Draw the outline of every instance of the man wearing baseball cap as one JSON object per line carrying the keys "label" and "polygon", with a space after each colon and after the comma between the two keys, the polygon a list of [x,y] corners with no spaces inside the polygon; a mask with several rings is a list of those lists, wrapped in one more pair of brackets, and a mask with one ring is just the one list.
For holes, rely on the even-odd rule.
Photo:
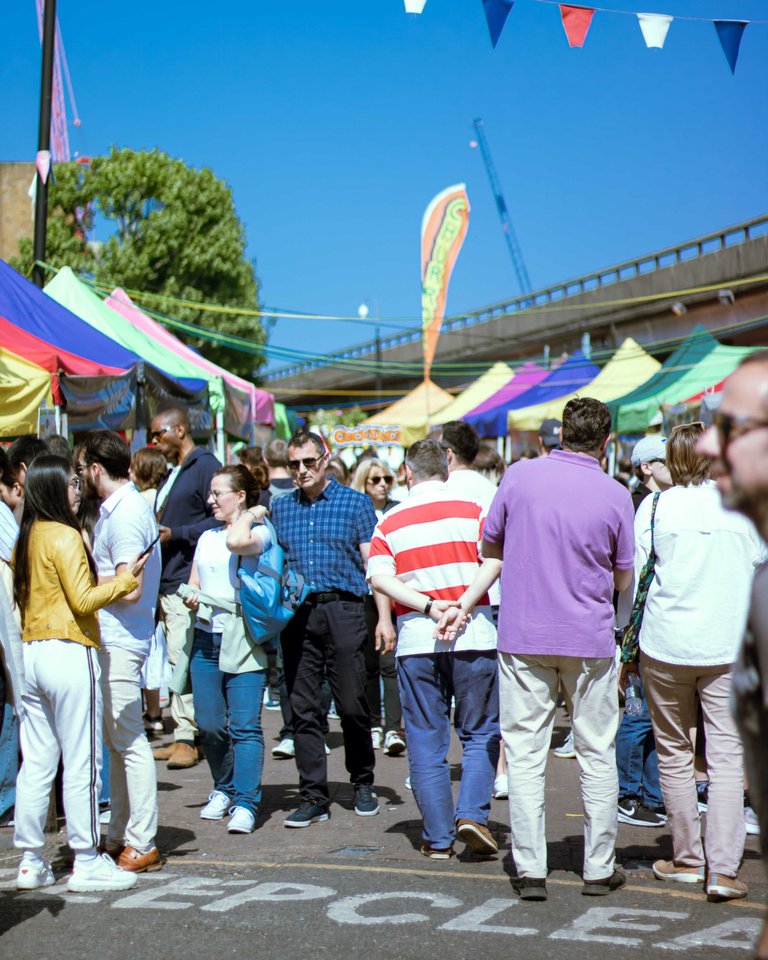
{"label": "man wearing baseball cap", "polygon": [[638,483],[632,493],[633,506],[636,512],[643,499],[651,493],[660,492],[672,486],[672,482],[666,462],[666,437],[658,434],[643,437],[637,442],[632,450],[631,461]]}
{"label": "man wearing baseball cap", "polygon": [[543,421],[539,429],[539,452],[540,456],[545,456],[555,449],[561,449],[561,441],[560,434],[562,423],[559,419],[549,418]]}

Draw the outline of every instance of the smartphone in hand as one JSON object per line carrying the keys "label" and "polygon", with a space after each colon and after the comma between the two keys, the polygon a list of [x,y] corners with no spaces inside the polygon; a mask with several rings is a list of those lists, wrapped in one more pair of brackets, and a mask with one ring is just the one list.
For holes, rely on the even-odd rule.
{"label": "smartphone in hand", "polygon": [[138,555],[137,560],[142,558],[148,555],[153,549],[160,539],[160,533],[158,533],[156,537],[152,540],[145,550],[144,550]]}

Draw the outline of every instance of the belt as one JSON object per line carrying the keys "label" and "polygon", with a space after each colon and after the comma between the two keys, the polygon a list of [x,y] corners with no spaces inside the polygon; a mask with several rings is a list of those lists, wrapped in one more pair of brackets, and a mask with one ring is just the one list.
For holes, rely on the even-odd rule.
{"label": "belt", "polygon": [[312,606],[331,602],[342,601],[361,603],[364,602],[362,597],[347,591],[338,591],[334,592],[322,592],[310,593],[306,598],[305,602]]}

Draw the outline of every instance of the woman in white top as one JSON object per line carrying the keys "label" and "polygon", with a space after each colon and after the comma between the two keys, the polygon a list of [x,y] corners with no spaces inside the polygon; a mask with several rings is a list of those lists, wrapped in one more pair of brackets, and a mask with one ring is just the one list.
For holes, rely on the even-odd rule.
{"label": "woman in white top", "polygon": [[[190,671],[195,697],[195,716],[215,786],[199,816],[206,820],[221,820],[229,812],[229,833],[252,833],[261,797],[264,744],[261,714],[266,678],[267,656],[261,645],[253,642],[244,623],[238,600],[238,569],[243,559],[227,550],[227,534],[238,521],[250,524],[263,519],[264,509],[256,506],[260,491],[257,482],[243,465],[220,468],[212,477],[210,494],[214,515],[222,526],[206,531],[199,537],[184,603],[196,612]],[[252,532],[249,554],[256,555],[269,545],[269,534],[263,524]]]}
{"label": "woman in white top", "polygon": [[[667,444],[666,460],[674,486],[660,495],[654,521],[655,575],[649,589],[639,638],[641,670],[657,746],[661,785],[673,842],[673,860],[653,863],[657,878],[688,883],[704,882],[708,900],[725,900],[746,896],[747,886],[736,878],[745,845],[742,745],[730,709],[731,671],[745,627],[754,568],[763,555],[763,546],[752,525],[739,514],[724,509],[715,484],[709,480],[709,464],[695,450],[703,425],[686,423],[674,429]],[[697,696],[702,704],[709,781],[706,839],[706,874],[695,783],[692,732],[696,729]],[[647,497],[637,511],[636,522],[636,582],[651,549],[651,518],[653,497]]]}

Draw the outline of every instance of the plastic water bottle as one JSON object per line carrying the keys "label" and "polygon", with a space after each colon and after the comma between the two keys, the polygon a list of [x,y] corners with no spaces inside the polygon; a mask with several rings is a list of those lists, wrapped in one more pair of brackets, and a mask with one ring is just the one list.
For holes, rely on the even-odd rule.
{"label": "plastic water bottle", "polygon": [[631,716],[637,716],[641,714],[642,710],[642,698],[639,680],[636,675],[630,674],[625,691],[625,700],[624,705],[625,713]]}

